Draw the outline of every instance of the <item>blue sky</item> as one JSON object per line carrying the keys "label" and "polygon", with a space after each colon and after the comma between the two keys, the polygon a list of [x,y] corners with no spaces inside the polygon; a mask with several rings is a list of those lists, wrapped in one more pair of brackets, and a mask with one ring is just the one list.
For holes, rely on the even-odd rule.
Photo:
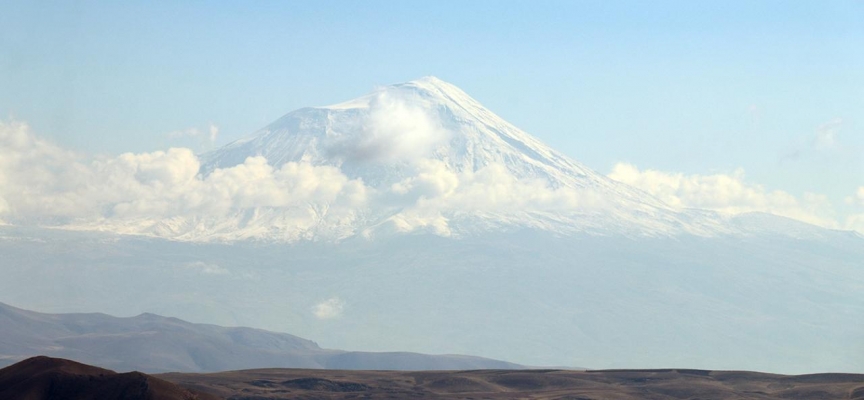
{"label": "blue sky", "polygon": [[864,1],[745,1],[615,2],[611,1],[335,2],[73,2],[7,1],[0,5],[0,116],[27,122],[37,134],[80,152],[112,154],[188,146],[200,152],[212,146],[171,133],[218,126],[217,146],[242,136],[299,107],[335,103],[364,94],[375,86],[435,75],[458,86],[499,115],[561,151],[606,174],[619,162],[672,173],[708,175],[744,169],[747,181],[800,196],[808,192],[826,195],[841,213],[854,212],[848,200],[864,182]]}

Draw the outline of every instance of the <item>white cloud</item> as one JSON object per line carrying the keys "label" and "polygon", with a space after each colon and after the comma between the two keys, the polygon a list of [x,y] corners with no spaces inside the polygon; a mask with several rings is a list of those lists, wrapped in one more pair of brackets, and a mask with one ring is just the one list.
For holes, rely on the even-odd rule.
{"label": "white cloud", "polygon": [[327,149],[330,153],[352,161],[369,162],[409,162],[426,157],[438,146],[446,143],[450,136],[449,132],[441,126],[440,121],[424,109],[408,102],[394,94],[387,91],[381,91],[369,102],[368,115],[364,120],[364,125],[358,129],[356,135],[342,138]]}
{"label": "white cloud", "polygon": [[318,304],[313,307],[312,311],[316,318],[321,319],[333,319],[341,317],[342,315],[345,304],[339,297],[333,297]]}
{"label": "white cloud", "polygon": [[608,177],[638,188],[653,195],[673,207],[707,209],[732,214],[747,212],[764,212],[796,219],[825,227],[834,228],[838,227],[831,204],[826,196],[808,193],[800,198],[781,190],[767,190],[762,185],[746,182],[743,170],[739,169],[730,174],[688,175],[651,170],[641,170],[630,164],[618,163]]}
{"label": "white cloud", "polygon": [[207,137],[211,145],[214,144],[218,136],[219,132],[219,128],[217,125],[210,123],[208,129],[208,135]]}
{"label": "white cloud", "polygon": [[844,200],[847,205],[852,206],[860,205],[864,206],[864,186],[858,188],[856,192],[852,196],[847,196]]}
{"label": "white cloud", "polygon": [[[4,219],[11,222],[81,227],[125,233],[144,233],[173,237],[209,230],[235,230],[258,218],[271,218],[249,235],[264,234],[275,225],[299,234],[323,225],[346,226],[360,214],[389,206],[394,215],[391,221],[400,230],[413,230],[420,227],[431,227],[440,234],[449,234],[448,220],[443,214],[474,212],[509,213],[565,211],[588,206],[592,201],[589,193],[565,188],[554,189],[544,180],[518,180],[501,165],[493,164],[476,171],[453,173],[442,161],[420,158],[412,160],[413,175],[388,187],[373,189],[356,179],[350,179],[337,167],[312,165],[305,162],[289,162],[276,169],[262,157],[250,157],[240,165],[216,170],[205,176],[199,175],[200,161],[190,149],[181,148],[145,153],[126,153],[118,156],[89,159],[69,152],[31,135],[25,124],[0,124],[0,183],[0,197]],[[396,146],[402,150],[415,145],[419,150],[429,144],[421,144]],[[370,207],[370,201],[384,201]]]}
{"label": "white cloud", "polygon": [[437,234],[446,235],[450,233],[449,221],[443,215],[447,213],[489,213],[501,215],[510,215],[529,212],[560,212],[569,213],[596,210],[604,206],[599,199],[590,189],[552,188],[547,181],[539,179],[516,179],[504,165],[490,164],[476,171],[466,171],[458,174],[453,172],[441,161],[428,159],[417,162],[417,174],[391,186],[392,193],[403,197],[402,202],[406,207],[390,219],[398,231],[410,231],[424,227],[431,227]]}
{"label": "white cloud", "polygon": [[[847,229],[856,230],[864,234],[864,213],[860,213],[856,214],[853,214],[847,217],[845,222]],[[854,195],[846,198],[846,203],[851,206],[856,207],[864,207],[864,186],[860,186],[856,191]]]}
{"label": "white cloud", "polygon": [[864,234],[864,214],[854,214],[847,217],[846,222],[846,228],[848,229],[855,230],[863,234]]}
{"label": "white cloud", "polygon": [[[180,147],[162,151],[89,159],[64,150],[51,143],[31,135],[26,124],[0,122],[0,214],[8,222],[60,225],[75,221],[111,228],[133,225],[143,220],[152,221],[151,225],[183,218],[192,221],[215,220],[251,209],[264,208],[286,209],[295,208],[306,210],[313,204],[325,205],[323,215],[309,216],[310,211],[294,213],[296,225],[302,228],[315,224],[315,219],[330,216],[343,219],[345,210],[366,201],[367,189],[361,181],[348,179],[338,168],[300,163],[287,163],[278,169],[272,167],[261,157],[253,157],[234,167],[216,170],[206,177],[199,175],[200,162],[191,150]],[[133,233],[137,228],[133,226],[127,230]]]}
{"label": "white cloud", "polygon": [[[410,160],[405,179],[382,187],[368,187],[361,179],[351,179],[337,167],[291,161],[276,169],[262,157],[251,157],[235,167],[216,169],[206,176],[199,174],[201,162],[190,149],[178,148],[146,153],[127,153],[112,157],[87,157],[70,152],[31,134],[25,123],[0,121],[0,222],[21,225],[57,226],[197,240],[230,239],[259,237],[295,239],[323,234],[334,239],[355,234],[354,228],[373,221],[403,232],[424,228],[441,235],[450,235],[455,219],[473,215],[486,215],[495,220],[517,220],[526,213],[575,215],[610,211],[601,197],[587,188],[554,187],[544,179],[518,179],[504,165],[490,164],[478,170],[455,171],[443,161],[420,157]],[[639,188],[676,207],[709,209],[729,213],[760,211],[785,216],[828,227],[860,226],[862,218],[849,218],[844,226],[838,223],[827,197],[810,193],[799,197],[746,181],[741,169],[730,174],[688,175],[640,169],[628,164],[618,164],[609,176]],[[404,150],[416,145],[415,156],[428,152],[429,140],[395,146]],[[864,186],[847,201],[864,205]]]}

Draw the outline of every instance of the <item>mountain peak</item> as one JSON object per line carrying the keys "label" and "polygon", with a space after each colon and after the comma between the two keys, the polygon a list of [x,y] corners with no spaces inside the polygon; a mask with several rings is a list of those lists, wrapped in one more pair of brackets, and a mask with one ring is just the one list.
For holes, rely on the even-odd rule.
{"label": "mountain peak", "polygon": [[442,84],[451,85],[438,77],[432,75],[428,75],[408,82],[426,83],[434,85],[440,85]]}
{"label": "mountain peak", "polygon": [[482,105],[456,86],[434,76],[428,76],[406,82],[377,87],[372,92],[358,98],[343,102],[321,107],[313,107],[317,109],[332,110],[367,109],[375,106],[376,102],[380,102],[385,98],[390,101],[396,100],[425,108],[450,107],[457,110],[466,108],[483,109]]}
{"label": "mountain peak", "polygon": [[[249,157],[262,157],[273,168],[305,166],[334,168],[345,179],[362,186],[367,199],[362,206],[340,211],[337,231],[344,237],[379,229],[383,225],[393,225],[397,231],[413,231],[418,225],[446,235],[455,234],[456,219],[462,221],[460,231],[484,231],[516,226],[556,230],[590,232],[674,232],[686,224],[674,210],[652,196],[602,175],[558,152],[498,116],[457,87],[434,76],[428,76],[416,80],[377,88],[364,96],[331,106],[304,108],[289,113],[250,136],[202,156],[204,174],[246,163]],[[313,229],[320,230],[335,209],[333,199],[326,203],[309,205]],[[237,214],[238,221],[284,220],[280,211],[257,211]],[[255,228],[256,233],[281,230],[261,221]],[[318,233],[304,231],[303,236],[319,237]]]}
{"label": "mountain peak", "polygon": [[[250,156],[264,156],[269,164],[278,168],[288,162],[306,161],[316,165],[330,165],[338,167],[351,178],[358,178],[367,183],[392,185],[408,177],[419,160],[431,160],[442,163],[453,173],[475,172],[493,165],[501,166],[516,179],[542,179],[554,187],[581,187],[569,181],[574,177],[591,177],[605,185],[611,184],[607,179],[550,148],[535,138],[505,121],[457,87],[434,76],[427,76],[412,81],[380,87],[361,97],[329,106],[305,108],[291,112],[252,135],[203,156],[205,172],[241,164]],[[382,165],[388,177],[381,177]]]}
{"label": "mountain peak", "polygon": [[409,81],[401,84],[391,85],[397,87],[412,87],[433,92],[437,92],[441,94],[456,94],[462,96],[468,96],[460,88],[452,84],[434,76],[426,76],[415,80]]}

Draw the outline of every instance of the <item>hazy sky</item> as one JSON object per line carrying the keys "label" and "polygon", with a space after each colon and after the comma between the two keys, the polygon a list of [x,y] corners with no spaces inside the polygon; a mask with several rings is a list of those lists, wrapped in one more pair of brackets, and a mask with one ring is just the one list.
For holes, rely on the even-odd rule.
{"label": "hazy sky", "polygon": [[804,199],[809,193],[826,196],[838,218],[864,211],[864,154],[864,1],[691,1],[671,2],[553,1],[326,2],[70,2],[4,1],[0,7],[0,119],[26,121],[35,133],[79,152],[113,154],[186,146],[202,152],[253,131],[298,107],[335,103],[362,95],[377,86],[433,75],[457,85],[505,119],[598,171],[609,174],[618,162],[684,176],[729,175]]}

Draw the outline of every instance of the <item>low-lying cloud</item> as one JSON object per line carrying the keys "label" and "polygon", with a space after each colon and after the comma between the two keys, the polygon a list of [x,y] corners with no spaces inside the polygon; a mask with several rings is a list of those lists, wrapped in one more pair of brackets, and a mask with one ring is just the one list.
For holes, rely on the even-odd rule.
{"label": "low-lying cloud", "polygon": [[597,195],[587,189],[577,190],[565,187],[553,189],[548,181],[540,179],[517,179],[503,164],[490,164],[476,171],[452,172],[442,161],[425,159],[417,162],[417,174],[391,186],[392,193],[404,197],[405,208],[389,219],[399,231],[411,231],[419,228],[430,227],[439,234],[446,235],[450,234],[450,227],[445,214],[483,214],[510,215],[533,211],[570,213],[601,208],[602,204]]}
{"label": "low-lying cloud", "polygon": [[[127,153],[112,157],[88,157],[65,150],[32,134],[26,124],[18,122],[0,123],[0,219],[13,223],[72,227],[183,238],[218,230],[230,231],[253,226],[250,237],[266,235],[268,228],[290,230],[292,237],[299,237],[315,229],[336,230],[337,236],[353,234],[351,224],[357,218],[390,207],[393,216],[389,219],[401,232],[427,227],[443,235],[451,233],[446,213],[519,213],[540,210],[547,212],[566,211],[588,206],[593,201],[587,193],[565,188],[553,189],[546,180],[516,179],[503,165],[491,164],[476,171],[454,172],[441,161],[422,157],[431,145],[446,137],[431,119],[413,114],[416,110],[393,110],[404,106],[394,102],[380,111],[415,122],[375,120],[373,111],[372,125],[382,133],[375,139],[397,144],[393,154],[377,154],[382,157],[408,156],[411,176],[386,187],[368,187],[361,179],[350,179],[337,167],[290,161],[276,169],[262,157],[249,157],[241,164],[202,175],[200,159],[189,149],[180,148],[144,153]],[[425,132],[422,139],[403,139],[416,136],[417,130]],[[261,226],[254,226],[259,219],[267,219]]]}
{"label": "low-lying cloud", "polygon": [[250,208],[265,207],[280,209],[305,208],[311,219],[316,211],[309,204],[327,204],[332,214],[338,214],[340,209],[350,209],[366,201],[367,189],[361,181],[347,178],[338,168],[290,162],[277,169],[268,164],[264,157],[250,157],[244,163],[230,168],[218,169],[206,176],[199,175],[200,161],[190,149],[178,148],[148,153],[127,153],[114,157],[88,158],[65,150],[31,134],[25,123],[0,123],[0,214],[5,220],[59,225],[79,221],[109,225],[118,221],[153,220],[170,220],[176,218],[200,219],[225,217]]}
{"label": "low-lying cloud", "polygon": [[730,174],[692,175],[665,172],[647,169],[641,170],[631,164],[619,163],[613,169],[609,177],[640,189],[675,207],[713,210],[729,214],[735,214],[747,212],[764,212],[787,217],[830,228],[839,228],[834,211],[830,202],[826,196],[809,193],[800,198],[781,190],[769,190],[758,184],[746,182],[743,170],[739,169]]}
{"label": "low-lying cloud", "polygon": [[[289,240],[314,237],[341,238],[385,226],[404,232],[425,229],[441,235],[452,235],[454,218],[483,215],[497,221],[526,221],[525,213],[572,215],[609,211],[610,205],[598,194],[586,188],[555,187],[545,179],[518,178],[506,165],[491,163],[477,170],[458,170],[439,160],[421,156],[424,148],[440,139],[439,133],[429,134],[437,139],[403,145],[402,150],[418,147],[406,166],[405,178],[372,187],[358,178],[349,178],[339,167],[292,161],[275,168],[263,157],[249,157],[241,164],[200,174],[201,160],[188,148],[173,148],[163,151],[91,157],[69,151],[31,133],[26,123],[0,121],[0,224],[49,226],[151,235],[190,240],[231,239],[264,237]],[[609,177],[642,189],[674,207],[708,209],[732,214],[759,210],[832,228],[864,229],[864,213],[858,211],[839,219],[827,197],[811,193],[798,197],[746,181],[742,170],[728,174],[688,175],[640,169],[628,164],[617,164]],[[864,186],[846,200],[850,207],[864,207]],[[202,269],[203,273],[216,273],[219,269]]]}

